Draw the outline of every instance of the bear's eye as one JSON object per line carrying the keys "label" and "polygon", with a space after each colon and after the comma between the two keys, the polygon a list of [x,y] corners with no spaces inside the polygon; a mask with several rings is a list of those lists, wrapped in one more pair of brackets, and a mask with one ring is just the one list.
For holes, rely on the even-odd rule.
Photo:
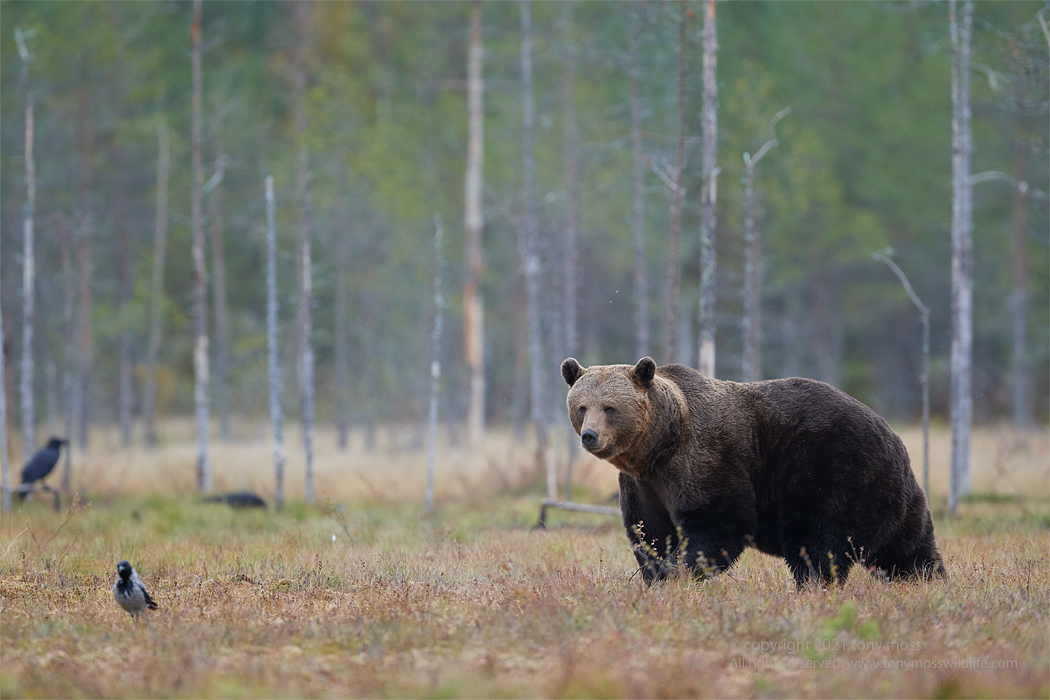
{"label": "bear's eye", "polygon": [[611,416],[611,415],[615,414],[616,410],[614,407],[609,406],[604,408],[604,411],[607,416]]}

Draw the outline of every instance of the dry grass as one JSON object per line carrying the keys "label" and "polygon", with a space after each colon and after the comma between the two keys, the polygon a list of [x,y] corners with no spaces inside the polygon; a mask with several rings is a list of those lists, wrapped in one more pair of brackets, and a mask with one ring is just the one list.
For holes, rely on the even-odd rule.
{"label": "dry grass", "polygon": [[[644,589],[619,524],[596,516],[556,513],[551,531],[531,532],[539,502],[538,476],[508,437],[495,437],[479,456],[444,447],[438,473],[440,509],[430,518],[419,517],[423,456],[382,446],[373,453],[323,451],[318,460],[318,493],[330,501],[312,509],[292,500],[284,512],[242,512],[201,504],[191,491],[193,445],[174,440],[153,454],[101,445],[75,474],[90,503],[65,519],[38,501],[0,519],[0,697],[286,697],[290,696],[449,697],[844,697],[1046,697],[1050,691],[1050,573],[1046,435],[1027,435],[1027,448],[998,448],[1003,432],[976,437],[974,486],[1003,495],[965,502],[957,519],[937,518],[938,539],[951,576],[948,582],[889,585],[856,568],[843,588],[796,593],[786,567],[776,559],[749,551],[730,573],[708,582],[674,581]],[[267,494],[270,457],[267,445],[244,442],[215,448],[218,488],[256,488]],[[116,606],[110,593],[116,562],[125,557],[135,565],[162,608],[137,626]],[[585,462],[577,496],[595,502],[612,491],[612,468]],[[920,454],[921,434],[904,431],[912,456]],[[289,465],[290,493],[301,485],[301,466]],[[935,470],[945,435],[935,439]]]}

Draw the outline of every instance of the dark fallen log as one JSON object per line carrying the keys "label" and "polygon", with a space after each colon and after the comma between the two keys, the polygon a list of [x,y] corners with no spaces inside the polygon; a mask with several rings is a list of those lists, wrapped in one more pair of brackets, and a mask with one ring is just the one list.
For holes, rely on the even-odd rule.
{"label": "dark fallen log", "polygon": [[19,495],[22,500],[35,493],[48,493],[52,494],[53,500],[53,506],[56,512],[61,512],[61,496],[60,491],[49,486],[38,482],[32,482],[34,483],[22,484],[8,488],[9,493]]}
{"label": "dark fallen log", "polygon": [[224,503],[234,508],[266,508],[267,504],[265,500],[253,493],[247,491],[237,492],[210,496],[203,499],[204,503]]}

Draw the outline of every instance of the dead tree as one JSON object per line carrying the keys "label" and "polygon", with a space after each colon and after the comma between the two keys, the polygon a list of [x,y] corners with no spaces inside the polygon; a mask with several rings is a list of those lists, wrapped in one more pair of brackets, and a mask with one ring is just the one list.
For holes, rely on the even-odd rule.
{"label": "dead tree", "polygon": [[482,198],[483,182],[483,112],[482,45],[481,2],[475,0],[470,7],[470,40],[468,56],[468,141],[465,183],[465,205],[466,263],[464,286],[464,338],[465,358],[469,377],[468,440],[472,446],[479,446],[484,439],[485,419],[484,336],[483,304],[480,288],[480,280],[484,265],[482,242],[483,224]]}
{"label": "dead tree", "polygon": [[146,371],[142,409],[144,422],[146,444],[151,447],[156,445],[156,409],[157,387],[156,376],[163,321],[164,285],[164,273],[166,253],[168,192],[168,180],[170,165],[170,157],[168,131],[165,123],[161,122],[157,125],[158,147],[157,181],[156,190],[156,216],[154,242],[154,257],[151,288],[150,322],[145,371]]}
{"label": "dead tree", "polygon": [[24,144],[26,197],[23,214],[22,358],[20,392],[21,396],[23,456],[28,456],[35,448],[34,365],[33,340],[35,313],[35,281],[34,226],[36,191],[34,149],[34,130],[35,126],[33,93],[29,70],[33,55],[28,51],[25,41],[36,33],[32,30],[24,31],[19,26],[15,31],[15,37],[22,63],[21,80],[25,101]]}
{"label": "dead tree", "polygon": [[[0,496],[0,506],[3,512],[10,512],[12,508],[10,485],[8,456],[7,415],[7,399],[6,394],[4,340],[2,305],[0,305],[0,488],[2,492]],[[2,265],[0,265],[0,273],[2,273]]]}
{"label": "dead tree", "polygon": [[428,515],[433,511],[434,483],[436,456],[437,424],[441,369],[440,359],[441,339],[445,302],[442,293],[442,275],[444,263],[442,247],[443,241],[443,229],[440,217],[435,213],[435,257],[434,290],[435,315],[432,334],[431,361],[430,373],[431,377],[428,423],[427,460],[425,502],[425,511]]}
{"label": "dead tree", "polygon": [[632,228],[634,247],[634,270],[636,305],[636,353],[638,358],[650,355],[648,287],[648,275],[645,252],[644,205],[644,177],[645,161],[641,133],[641,115],[638,56],[638,34],[636,10],[632,5],[628,10],[628,48],[629,102],[633,169]]}
{"label": "dead tree", "polygon": [[284,490],[284,476],[285,454],[283,442],[283,415],[280,401],[281,389],[281,380],[278,344],[278,307],[276,281],[276,247],[274,191],[273,176],[268,176],[265,181],[265,193],[267,220],[267,331],[269,382],[269,401],[270,413],[273,430],[273,455],[275,475],[275,503],[278,510],[283,509],[285,499]]}
{"label": "dead tree", "polygon": [[309,154],[306,142],[306,112],[305,108],[307,76],[306,57],[306,44],[308,40],[309,5],[303,1],[294,5],[298,34],[294,83],[294,106],[296,134],[299,144],[297,191],[300,204],[300,285],[297,315],[299,319],[299,344],[298,379],[300,398],[302,431],[305,456],[305,502],[310,505],[314,502],[313,468],[314,374],[314,357],[312,341],[312,308],[311,214],[309,188]]}
{"label": "dead tree", "polygon": [[193,87],[192,106],[192,142],[193,186],[191,199],[193,236],[192,253],[194,267],[193,290],[193,303],[195,338],[194,355],[195,385],[194,393],[197,437],[197,482],[199,491],[208,492],[212,486],[212,475],[208,455],[209,433],[209,366],[206,293],[206,275],[202,205],[203,187],[203,169],[201,149],[202,133],[202,87],[201,26],[202,0],[194,0],[191,32],[192,48],[191,54]]}
{"label": "dead tree", "polygon": [[[116,171],[116,202],[114,211],[118,242],[117,267],[118,300],[122,315],[126,312],[132,302],[134,283],[134,265],[132,259],[132,243],[128,215],[128,172],[125,165],[123,148],[119,146],[114,151],[113,160]],[[118,419],[122,445],[126,447],[131,445],[132,438],[133,386],[132,330],[128,322],[122,322],[118,344]]]}
{"label": "dead tree", "polygon": [[1016,140],[1012,145],[1012,163],[1014,178],[1018,183],[1013,192],[1012,201],[1013,223],[1011,239],[1011,276],[1012,280],[1011,309],[1012,347],[1011,379],[1012,387],[1012,419],[1015,427],[1030,428],[1034,423],[1031,401],[1031,377],[1027,349],[1027,257],[1026,253],[1027,213],[1025,198],[1026,185],[1024,179],[1025,159],[1023,146]]}
{"label": "dead tree", "polygon": [[970,64],[973,3],[969,0],[963,2],[961,26],[956,17],[956,0],[949,3],[952,68],[951,92],[953,109],[952,124],[953,164],[952,241],[952,321],[950,411],[952,441],[949,510],[954,515],[960,497],[970,492],[970,443],[972,423],[972,399],[971,376],[972,371],[973,305],[972,182],[970,176],[971,153]]}
{"label": "dead tree", "polygon": [[557,498],[557,487],[555,469],[549,446],[548,414],[543,398],[543,362],[540,314],[540,281],[541,267],[538,246],[538,221],[535,192],[534,127],[534,108],[533,97],[531,7],[530,0],[521,0],[521,65],[523,84],[523,125],[522,138],[523,150],[524,208],[522,225],[519,230],[519,251],[524,271],[526,291],[526,309],[530,371],[530,408],[537,439],[537,455],[545,467],[548,498]]}
{"label": "dead tree", "polygon": [[744,312],[741,323],[743,344],[742,355],[742,380],[746,382],[757,381],[762,378],[761,348],[762,344],[762,311],[761,306],[763,277],[762,244],[761,235],[756,231],[755,218],[754,171],[759,161],[774,147],[779,143],[775,134],[775,124],[790,112],[790,106],[775,115],[769,124],[770,138],[753,157],[745,151],[743,158],[745,165],[744,223],[745,245],[745,270],[743,296]]}
{"label": "dead tree", "polygon": [[675,166],[673,184],[668,184],[672,191],[670,234],[670,250],[668,262],[668,293],[665,317],[665,332],[667,339],[665,356],[668,362],[676,362],[678,343],[677,337],[680,276],[679,244],[681,224],[681,213],[684,190],[682,186],[685,162],[685,148],[686,142],[685,127],[686,81],[686,30],[687,14],[684,0],[681,4],[681,16],[679,24],[679,41],[677,123],[678,130]]}
{"label": "dead tree", "polygon": [[717,164],[717,49],[716,0],[707,0],[702,40],[703,60],[702,133],[703,145],[702,168],[700,252],[701,279],[698,317],[699,337],[698,368],[701,373],[711,377],[715,377],[716,293],[716,264],[717,260],[716,225],[717,178],[719,171]]}
{"label": "dead tree", "polygon": [[923,330],[922,353],[923,353],[922,368],[920,379],[922,395],[923,447],[923,487],[928,500],[930,498],[929,475],[929,424],[930,410],[929,387],[930,362],[929,358],[930,348],[930,327],[929,322],[930,310],[922,302],[914,291],[907,277],[895,262],[886,255],[874,252],[873,257],[884,262],[894,273],[899,279],[909,297],[919,312]]}
{"label": "dead tree", "polygon": [[[337,209],[337,218],[334,232],[336,267],[334,297],[334,346],[336,377],[336,392],[335,401],[337,424],[337,445],[340,450],[346,450],[348,444],[349,426],[349,404],[347,395],[349,390],[348,347],[348,292],[347,278],[350,273],[350,233],[347,212],[344,204]],[[340,179],[349,192],[349,187],[344,164],[340,161]]]}
{"label": "dead tree", "polygon": [[79,270],[77,296],[79,303],[77,322],[79,338],[76,345],[78,357],[77,375],[74,387],[74,430],[76,434],[76,446],[82,450],[87,450],[88,438],[90,381],[93,362],[93,326],[92,322],[93,300],[93,226],[91,200],[92,156],[92,142],[90,116],[91,102],[89,88],[85,85],[79,90],[78,105],[80,123],[78,143],[81,163],[78,198],[79,220],[77,226],[77,261]]}
{"label": "dead tree", "polygon": [[[63,317],[64,342],[63,367],[63,395],[64,400],[63,421],[63,434],[68,439],[72,436],[75,423],[76,411],[75,405],[77,372],[74,357],[74,347],[76,343],[75,299],[76,292],[73,268],[73,243],[70,222],[63,216],[58,217],[60,253],[64,296]],[[71,456],[73,445],[71,440],[64,453],[61,486],[62,491],[68,494],[71,489]]]}
{"label": "dead tree", "polygon": [[[577,352],[577,273],[580,219],[579,184],[579,142],[575,104],[575,86],[576,52],[573,34],[573,1],[567,0],[562,6],[562,29],[564,34],[562,95],[564,122],[563,127],[563,178],[565,190],[565,215],[563,229],[563,269],[564,299],[563,303],[564,339],[563,356],[575,356]],[[573,469],[577,448],[574,430],[566,423],[565,428],[568,434],[564,489],[565,498],[571,501]]]}
{"label": "dead tree", "polygon": [[228,343],[227,296],[225,269],[224,238],[222,219],[222,182],[225,172],[226,158],[220,154],[216,161],[216,173],[205,187],[204,192],[209,198],[209,217],[211,226],[212,262],[212,280],[216,351],[215,358],[215,385],[216,399],[219,422],[218,428],[220,440],[229,440]]}

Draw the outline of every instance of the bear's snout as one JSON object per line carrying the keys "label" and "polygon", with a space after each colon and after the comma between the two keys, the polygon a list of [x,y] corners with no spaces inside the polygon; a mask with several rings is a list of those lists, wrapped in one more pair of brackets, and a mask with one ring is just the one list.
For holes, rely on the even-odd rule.
{"label": "bear's snout", "polygon": [[581,441],[584,448],[591,451],[597,444],[598,440],[598,435],[594,430],[588,429],[581,434]]}

